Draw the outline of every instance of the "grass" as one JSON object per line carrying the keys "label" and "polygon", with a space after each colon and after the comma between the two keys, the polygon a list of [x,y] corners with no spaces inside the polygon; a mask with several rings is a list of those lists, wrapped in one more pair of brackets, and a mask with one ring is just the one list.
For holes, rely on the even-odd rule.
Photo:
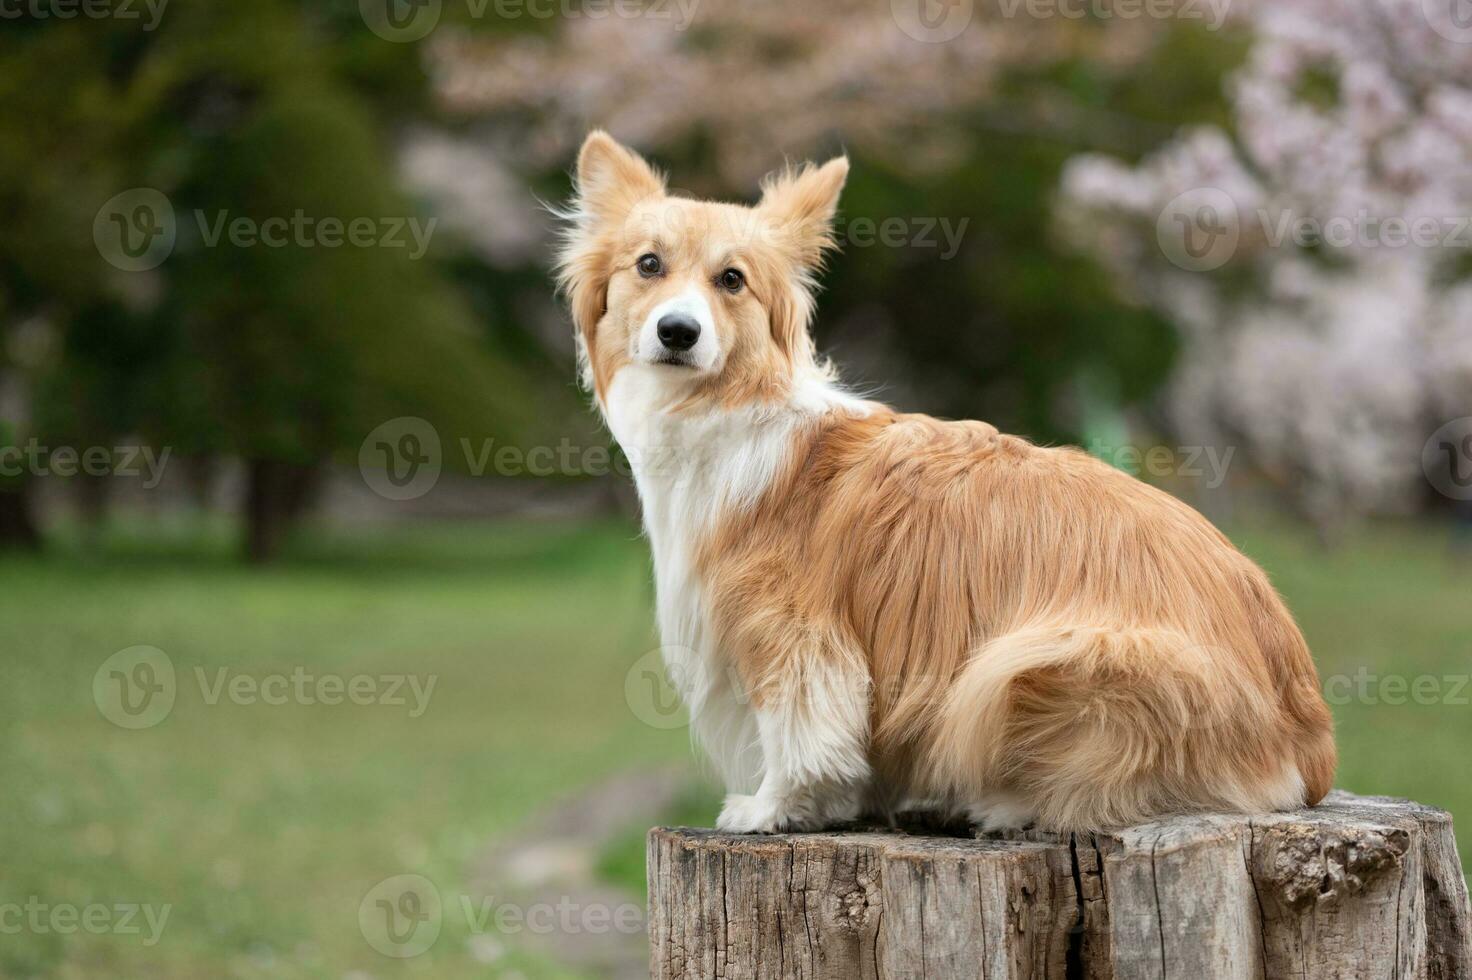
{"label": "grass", "polygon": [[[0,764],[6,778],[0,821],[0,975],[9,978],[336,978],[557,976],[552,966],[514,952],[490,964],[478,961],[471,925],[450,914],[432,950],[409,961],[384,957],[368,946],[358,927],[358,904],[373,885],[390,874],[423,873],[451,906],[466,887],[466,870],[498,835],[514,829],[541,803],[621,767],[689,758],[684,732],[644,726],[624,702],[624,672],[653,645],[645,546],[626,524],[580,525],[452,525],[309,537],[275,568],[250,570],[232,562],[227,535],[186,527],[122,528],[89,552],[64,537],[48,556],[0,561]],[[1472,689],[1451,690],[1469,672],[1471,575],[1447,562],[1445,533],[1423,525],[1374,527],[1330,553],[1293,527],[1242,528],[1235,536],[1268,569],[1300,619],[1325,677],[1346,677],[1336,710],[1342,759],[1339,784],[1358,792],[1400,794],[1471,815]],[[195,670],[213,683],[223,667],[228,675],[413,675],[438,681],[422,717],[391,705],[208,702]],[[152,728],[129,732],[103,718],[92,698],[94,673],[112,653],[142,643],[165,650],[176,671],[178,693],[172,713]],[[50,906],[129,903],[171,908],[159,942],[140,936],[10,927],[32,896]],[[631,828],[600,862],[606,877],[642,885],[642,828]],[[1383,678],[1437,677],[1438,697],[1423,705]],[[710,823],[713,798],[699,795],[682,802],[671,821]]]}
{"label": "grass", "polygon": [[[432,951],[411,961],[386,958],[369,947],[358,929],[358,903],[379,879],[409,871],[430,877],[447,904],[463,893],[465,869],[496,835],[517,826],[537,804],[630,762],[687,758],[685,735],[646,727],[624,705],[624,673],[635,658],[651,648],[647,559],[630,527],[612,524],[570,527],[445,527],[379,534],[369,540],[317,537],[268,571],[239,567],[219,548],[186,534],[110,539],[91,560],[73,552],[0,563],[0,639],[5,681],[0,699],[5,806],[0,822],[0,905],[38,898],[49,905],[129,902],[172,907],[160,941],[147,947],[142,936],[27,929],[0,937],[0,977],[332,977],[457,976],[554,975],[544,964],[476,962],[469,927],[450,914]],[[209,703],[195,668],[215,684],[219,668],[257,678],[279,673],[438,677],[427,710],[414,719],[405,705]],[[110,654],[141,643],[166,651],[177,672],[175,708],[157,727],[129,732],[104,719],[92,699],[93,674]]]}

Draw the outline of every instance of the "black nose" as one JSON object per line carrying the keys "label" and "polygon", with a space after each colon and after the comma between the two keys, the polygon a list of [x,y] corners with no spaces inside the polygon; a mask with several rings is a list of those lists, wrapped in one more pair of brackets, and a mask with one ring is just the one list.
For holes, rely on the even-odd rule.
{"label": "black nose", "polygon": [[657,325],[657,335],[663,346],[672,351],[682,352],[690,350],[696,343],[700,334],[700,326],[693,318],[685,314],[673,313],[662,316]]}

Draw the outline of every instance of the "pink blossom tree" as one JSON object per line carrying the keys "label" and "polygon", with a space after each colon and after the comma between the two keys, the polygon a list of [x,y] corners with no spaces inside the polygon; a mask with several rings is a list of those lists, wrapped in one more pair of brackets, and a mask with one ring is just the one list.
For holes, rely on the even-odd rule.
{"label": "pink blossom tree", "polygon": [[1066,235],[1114,272],[1125,294],[1172,319],[1185,341],[1167,398],[1168,416],[1183,441],[1239,445],[1261,470],[1277,479],[1324,531],[1360,514],[1412,509],[1429,495],[1422,451],[1439,425],[1472,413],[1472,30],[1461,30],[1445,0],[1264,0],[1238,12],[1255,32],[1248,62],[1229,82],[1233,127],[1187,131],[1133,165],[1098,154],[1076,156],[1064,170],[1057,216]]}

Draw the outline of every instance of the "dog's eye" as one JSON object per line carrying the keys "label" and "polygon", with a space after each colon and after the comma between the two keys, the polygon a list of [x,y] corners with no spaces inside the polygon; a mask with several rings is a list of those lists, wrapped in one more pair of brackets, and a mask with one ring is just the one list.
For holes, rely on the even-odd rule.
{"label": "dog's eye", "polygon": [[744,276],[739,270],[732,268],[727,268],[720,276],[718,280],[721,286],[731,292],[738,292],[743,286],[745,281]]}
{"label": "dog's eye", "polygon": [[659,257],[651,252],[639,257],[637,264],[638,271],[643,277],[648,278],[659,275],[663,269],[662,263]]}

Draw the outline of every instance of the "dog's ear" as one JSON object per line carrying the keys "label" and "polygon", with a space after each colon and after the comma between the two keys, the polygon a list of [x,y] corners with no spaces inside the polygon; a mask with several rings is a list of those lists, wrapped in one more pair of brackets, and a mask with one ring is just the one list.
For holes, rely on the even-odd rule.
{"label": "dog's ear", "polygon": [[791,361],[809,360],[815,355],[808,327],[813,317],[815,278],[822,266],[825,253],[837,246],[833,234],[833,221],[841,192],[849,170],[848,158],[840,156],[820,166],[806,165],[799,170],[789,170],[771,176],[763,182],[763,195],[757,210],[770,223],[776,243],[793,265],[792,288],[772,301],[770,312],[772,334],[779,347]]}
{"label": "dog's ear", "polygon": [[664,178],[635,152],[623,146],[602,130],[594,130],[587,137],[579,154],[576,177],[578,205],[597,223],[622,220],[637,203],[650,197],[663,196],[665,189]]}
{"label": "dog's ear", "polygon": [[824,254],[836,246],[832,228],[840,194],[850,169],[847,156],[839,156],[820,166],[808,164],[797,170],[790,169],[768,177],[763,183],[763,193],[758,209],[774,223],[781,243],[795,262],[805,271],[814,272],[821,267]]}
{"label": "dog's ear", "polygon": [[606,312],[607,289],[617,228],[635,205],[646,198],[664,195],[663,178],[640,157],[601,130],[594,130],[586,139],[579,154],[573,203],[568,209],[553,209],[553,213],[565,222],[557,258],[557,277],[570,305],[579,341],[579,356],[585,381],[601,393],[602,385],[593,358],[597,326]]}

